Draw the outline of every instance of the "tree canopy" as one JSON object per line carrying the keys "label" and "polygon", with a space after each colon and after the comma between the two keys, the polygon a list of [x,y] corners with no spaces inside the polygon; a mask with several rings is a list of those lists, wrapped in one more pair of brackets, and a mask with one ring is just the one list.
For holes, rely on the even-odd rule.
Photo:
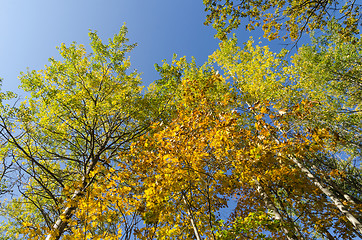
{"label": "tree canopy", "polygon": [[[362,239],[362,205],[361,144],[362,136],[361,39],[357,35],[358,5],[349,0],[341,10],[343,23],[332,20],[327,13],[339,4],[335,1],[242,1],[238,6],[230,1],[203,1],[211,12],[208,22],[214,19],[220,37],[225,39],[203,65],[174,56],[173,60],[155,66],[161,77],[144,91],[139,73],[130,70],[129,54],[136,45],[128,43],[126,26],[105,43],[99,38],[96,32],[90,32],[90,51],[75,43],[58,47],[62,60],[51,59],[44,69],[20,74],[21,88],[29,94],[25,100],[13,106],[6,104],[15,94],[9,92],[0,94],[1,170],[0,174],[1,216],[5,219],[0,227],[0,239],[221,239]],[[274,39],[284,25],[294,40],[307,30],[328,28],[309,45],[302,46],[290,60],[286,59],[286,50],[276,53],[267,46],[259,46],[251,39],[241,48],[236,37],[226,39],[228,31],[239,25],[238,18],[247,16],[265,22],[265,32]],[[346,36],[354,41],[347,41],[341,34],[341,26],[345,26]],[[290,19],[282,23],[276,22],[284,15]]]}
{"label": "tree canopy", "polygon": [[318,29],[326,29],[328,22],[338,19],[339,24],[342,26],[338,34],[348,41],[352,35],[359,32],[358,26],[360,18],[360,4],[355,0],[349,0],[342,2],[334,0],[272,0],[240,0],[236,1],[224,0],[204,0],[205,10],[208,14],[205,24],[211,24],[217,31],[216,38],[225,39],[227,34],[239,27],[243,18],[247,18],[246,29],[253,30],[257,27],[261,27],[264,32],[264,36],[270,40],[281,38],[285,39],[289,38],[294,41],[300,38],[302,34]]}

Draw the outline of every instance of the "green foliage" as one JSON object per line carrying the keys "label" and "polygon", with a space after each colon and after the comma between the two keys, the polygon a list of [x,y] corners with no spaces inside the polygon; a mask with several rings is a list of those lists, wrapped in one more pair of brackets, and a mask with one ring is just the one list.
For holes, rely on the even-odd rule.
{"label": "green foliage", "polygon": [[224,240],[231,240],[236,239],[240,236],[245,236],[251,237],[255,239],[260,239],[271,240],[272,238],[263,233],[258,233],[258,232],[253,235],[245,235],[255,230],[262,226],[266,227],[269,231],[274,231],[280,228],[280,223],[278,220],[274,220],[264,212],[251,212],[247,217],[243,218],[240,217],[235,219],[235,220],[231,226],[229,226],[229,229],[225,229],[225,224],[220,220],[220,226],[217,232],[217,239]]}
{"label": "green foliage", "polygon": [[[252,30],[256,27],[262,27],[265,37],[271,40],[282,37],[284,39],[289,38],[293,40],[299,39],[303,33],[318,29],[323,30],[331,20],[338,18],[341,26],[339,34],[346,42],[356,33],[358,33],[359,11],[360,5],[352,0],[345,1],[344,4],[334,0],[329,1],[321,0],[253,0],[244,1],[216,0],[204,0],[205,9],[208,13],[205,24],[211,24],[217,31],[216,37],[224,41],[228,33],[240,26],[242,18],[248,18],[249,22],[245,25],[247,29]],[[284,36],[280,36],[284,32],[286,32]]]}
{"label": "green foliage", "polygon": [[[0,229],[6,239],[88,239],[226,239],[305,239],[336,238],[351,239],[362,234],[361,216],[362,204],[360,192],[362,185],[360,162],[361,114],[361,39],[354,36],[350,43],[340,37],[340,24],[319,19],[327,10],[315,8],[307,25],[312,29],[328,25],[327,33],[315,39],[311,46],[302,46],[289,64],[285,59],[286,50],[274,54],[267,46],[257,46],[251,38],[241,49],[235,37],[223,42],[204,65],[198,66],[193,58],[189,63],[185,57],[154,66],[161,76],[143,94],[139,73],[130,71],[130,62],[127,55],[136,45],[127,43],[125,26],[105,45],[94,31],[90,33],[92,54],[87,54],[84,46],[75,44],[58,48],[63,60],[50,59],[50,65],[39,71],[32,71],[21,75],[22,88],[31,95],[16,108],[2,103],[15,96],[11,93],[0,95],[3,174],[1,179],[2,189],[8,189],[13,184],[18,190],[10,199],[2,201],[0,214],[6,218]],[[240,17],[251,15],[259,20],[267,16],[262,13],[275,8],[280,10],[295,6],[305,10],[314,5],[308,0],[304,6],[294,1],[254,1],[243,15],[237,15],[232,2],[226,1],[229,6],[217,14],[223,22],[230,14]],[[307,20],[303,15],[299,18],[293,15],[291,34],[299,30],[298,26]],[[216,1],[204,1],[217,9]],[[220,68],[221,74],[213,68],[216,63]],[[248,7],[243,3],[237,11]],[[332,0],[323,4],[330,6]]]}
{"label": "green foliage", "polygon": [[[130,62],[126,55],[134,48],[134,44],[128,45],[126,36],[127,30],[125,26],[105,45],[93,31],[89,34],[91,42],[92,54],[87,54],[84,46],[73,43],[68,47],[63,44],[59,49],[62,60],[49,59],[50,63],[44,70],[22,73],[20,79],[22,83],[21,88],[31,94],[19,107],[12,110],[13,114],[3,115],[3,136],[7,142],[6,148],[12,147],[13,162],[17,165],[13,171],[19,172],[19,189],[21,196],[10,201],[4,202],[2,214],[10,214],[15,205],[20,209],[28,209],[22,211],[9,221],[17,226],[33,225],[29,229],[25,227],[23,234],[44,234],[50,230],[74,193],[78,191],[84,194],[95,179],[89,176],[97,164],[108,166],[118,162],[116,156],[121,149],[126,149],[131,141],[143,133],[157,113],[158,109],[151,108],[147,103],[147,97],[142,96],[141,81],[138,72],[129,72]],[[5,232],[13,232],[9,227]],[[3,148],[2,153],[7,153]]]}

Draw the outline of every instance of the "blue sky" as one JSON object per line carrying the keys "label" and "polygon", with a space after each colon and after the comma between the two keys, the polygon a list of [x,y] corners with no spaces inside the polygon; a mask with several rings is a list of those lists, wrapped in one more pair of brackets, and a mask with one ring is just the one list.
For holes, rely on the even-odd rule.
{"label": "blue sky", "polygon": [[[105,41],[116,33],[125,22],[129,31],[128,37],[132,43],[137,42],[138,46],[131,54],[132,67],[143,73],[142,76],[145,86],[158,78],[158,74],[154,69],[154,63],[160,63],[164,59],[170,60],[175,52],[179,57],[186,56],[190,60],[191,56],[195,56],[198,64],[204,63],[212,52],[217,49],[219,41],[213,37],[216,31],[210,26],[203,25],[206,14],[201,0],[118,0],[108,0],[104,1],[98,0],[65,0],[61,1],[47,0],[0,0],[0,29],[2,35],[0,39],[0,76],[3,80],[3,91],[10,90],[24,95],[18,88],[19,82],[17,78],[22,71],[43,69],[48,62],[48,58],[53,57],[60,59],[56,47],[63,43],[69,44],[74,41],[87,46],[89,42],[88,35],[89,29],[98,31],[101,38]],[[260,36],[260,32],[248,32],[239,28],[238,35],[240,44],[249,39],[249,35]],[[281,47],[273,43],[277,49]]]}
{"label": "blue sky", "polygon": [[0,39],[0,76],[3,80],[3,90],[20,91],[16,88],[20,83],[17,78],[21,71],[42,69],[47,62],[49,57],[59,57],[56,47],[63,43],[69,44],[74,41],[87,46],[89,42],[88,37],[89,29],[96,30],[104,41],[116,34],[125,22],[129,30],[128,36],[131,42],[137,42],[138,46],[131,54],[132,67],[143,73],[142,77],[146,85],[159,77],[153,67],[155,63],[161,63],[162,59],[171,59],[173,53],[189,57],[194,56],[198,59],[198,63],[202,64],[218,45],[218,41],[213,38],[215,31],[210,27],[204,26],[203,22],[206,16],[203,10],[202,1],[188,0],[179,1],[167,0],[109,0],[105,1],[97,0],[86,1],[82,0],[67,0],[63,1],[41,0],[28,1],[24,0],[13,0],[9,1],[1,0],[0,13],[0,27],[2,35]]}

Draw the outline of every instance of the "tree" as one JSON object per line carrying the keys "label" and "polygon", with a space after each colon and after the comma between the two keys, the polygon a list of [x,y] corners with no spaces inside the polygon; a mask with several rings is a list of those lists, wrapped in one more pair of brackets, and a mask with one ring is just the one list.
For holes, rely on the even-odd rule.
{"label": "tree", "polygon": [[[239,90],[239,98],[241,102],[247,102],[251,107],[255,102],[272,101],[283,116],[291,106],[301,105],[305,99],[318,104],[311,110],[314,114],[308,114],[308,117],[301,117],[300,114],[290,115],[287,120],[291,124],[289,129],[284,130],[285,134],[293,131],[304,132],[308,129],[324,129],[335,136],[335,140],[323,145],[324,154],[313,154],[301,160],[293,157],[291,159],[308,177],[322,191],[332,199],[336,199],[333,204],[342,207],[341,203],[353,199],[352,204],[359,210],[360,198],[359,192],[361,176],[359,165],[359,146],[353,141],[346,139],[359,138],[361,114],[359,110],[360,102],[354,96],[359,94],[357,77],[359,67],[358,60],[359,51],[352,51],[358,49],[358,45],[332,41],[328,43],[327,47],[318,52],[317,48],[306,47],[301,49],[299,54],[293,57],[293,65],[288,66],[283,59],[283,53],[278,55],[273,53],[266,47],[253,46],[253,42],[249,41],[242,50],[236,45],[236,38],[221,43],[221,49],[215,52],[212,58],[221,66],[228,76],[232,77],[235,88]],[[360,223],[360,216],[357,209],[356,217],[351,217],[351,223],[356,222],[355,228],[356,234],[360,234],[361,230]],[[332,173],[338,171],[345,173],[349,177],[334,176],[332,180],[328,173]],[[336,158],[338,152],[344,154],[348,151],[347,157],[340,159]],[[346,72],[353,72],[357,74],[346,76]],[[347,126],[354,130],[340,128],[340,126]],[[320,173],[325,172],[320,176],[316,177],[316,171]],[[331,39],[338,39],[334,33]],[[326,189],[333,189],[328,194]],[[343,213],[344,209],[339,209]],[[343,80],[347,78],[351,80]]]}
{"label": "tree", "polygon": [[[95,169],[103,166],[106,169],[121,161],[116,158],[121,150],[129,147],[130,143],[144,133],[154,116],[152,106],[148,104],[148,95],[141,95],[140,77],[137,72],[129,72],[130,62],[126,55],[136,46],[127,44],[127,30],[125,26],[105,45],[94,31],[90,35],[92,53],[87,55],[85,47],[74,43],[67,47],[63,44],[59,49],[63,61],[49,59],[50,65],[43,70],[24,73],[20,78],[23,90],[31,95],[17,107],[1,114],[1,136],[7,144],[2,146],[2,158],[10,157],[18,174],[16,196],[9,202],[4,202],[2,214],[9,218],[7,228],[3,229],[5,235],[16,239],[19,233],[25,238],[43,239],[46,233],[46,239],[57,239],[73,231],[68,222],[74,215],[78,207],[78,201],[82,196],[86,196],[97,179],[92,173]],[[10,215],[15,210],[18,216]]]}
{"label": "tree", "polygon": [[362,86],[359,77],[361,73],[361,38],[356,38],[351,42],[344,42],[339,38],[338,33],[339,27],[334,24],[330,24],[328,29],[325,34],[313,40],[315,42],[310,46],[302,46],[292,60],[293,66],[291,69],[292,73],[298,80],[298,86],[302,94],[308,94],[309,97],[321,103],[321,114],[313,120],[318,124],[330,128],[340,136],[344,141],[343,149],[354,156],[360,155],[362,145],[360,144],[362,135],[360,124],[362,120],[361,116],[362,98]]}
{"label": "tree", "polygon": [[[103,203],[103,211],[107,212],[106,208],[112,209],[115,201],[124,202],[126,194],[134,212],[138,213],[144,223],[143,228],[134,228],[134,234],[141,239],[163,238],[196,239],[251,239],[255,238],[276,239],[308,239],[316,236],[331,239],[338,237],[349,239],[359,235],[360,203],[346,203],[345,195],[338,193],[328,180],[342,179],[338,169],[312,167],[321,157],[328,157],[336,138],[325,129],[316,127],[312,129],[294,128],[294,118],[306,119],[312,117],[319,105],[317,102],[305,99],[299,103],[289,104],[288,109],[261,100],[255,104],[248,104],[247,98],[252,99],[257,94],[264,94],[260,91],[250,91],[239,96],[238,91],[232,90],[222,77],[213,70],[205,67],[197,68],[188,66],[183,74],[178,90],[173,103],[175,112],[168,123],[157,121],[153,124],[153,130],[134,143],[129,151],[120,154],[120,158],[127,160],[112,171],[115,183],[108,186],[106,192],[92,197]],[[262,69],[263,63],[257,56],[264,51],[256,51],[254,56],[261,65],[255,69]],[[173,66],[165,64],[164,71],[170,70]],[[231,214],[225,218],[226,206]],[[181,66],[185,62],[181,60],[175,66]],[[114,237],[122,238],[121,234],[117,233]],[[95,219],[87,218],[90,224]],[[83,236],[89,235],[83,230]]]}
{"label": "tree", "polygon": [[224,164],[224,154],[229,150],[228,142],[222,142],[229,130],[229,122],[232,121],[230,113],[222,113],[224,104],[231,95],[227,90],[225,80],[213,74],[213,71],[206,71],[202,69],[194,69],[193,75],[187,72],[180,85],[180,93],[176,108],[177,113],[168,126],[164,126],[156,122],[153,127],[158,130],[151,134],[145,136],[132,146],[130,158],[130,168],[138,177],[137,181],[140,189],[140,200],[143,204],[141,214],[146,226],[137,233],[142,236],[154,236],[154,238],[202,239],[206,238],[215,239],[214,227],[219,219],[217,212],[227,205],[228,196],[224,193],[231,191],[224,188],[224,183],[229,185],[233,177],[224,174],[227,168]]}
{"label": "tree", "polygon": [[[133,175],[139,175],[137,180],[141,215],[147,226],[137,232],[139,237],[161,238],[200,239],[209,238],[213,239],[260,238],[272,237],[272,239],[309,239],[315,234],[322,236],[338,236],[351,240],[358,232],[358,225],[354,231],[350,221],[345,221],[337,206],[340,202],[334,203],[334,196],[318,177],[329,174],[328,170],[318,169],[319,173],[314,175],[304,166],[310,163],[310,156],[314,157],[326,150],[322,146],[333,140],[333,135],[328,135],[325,129],[316,129],[312,132],[296,132],[291,127],[291,122],[287,122],[289,117],[294,115],[304,118],[311,114],[315,104],[306,100],[283,114],[266,103],[262,103],[242,109],[252,115],[244,126],[245,115],[231,110],[235,104],[232,91],[218,101],[206,93],[206,89],[211,92],[220,77],[215,76],[204,79],[184,79],[183,97],[178,108],[178,113],[170,124],[164,127],[157,124],[153,128],[162,129],[143,138],[132,146],[129,169],[133,170]],[[228,222],[220,224],[219,214],[232,202],[233,209]],[[358,214],[359,205],[348,205],[348,211],[342,205],[340,210],[350,215]],[[272,125],[265,122],[268,117],[272,118]],[[334,228],[340,231],[335,233],[329,233]],[[326,218],[332,221],[324,224]]]}
{"label": "tree", "polygon": [[[241,23],[241,18],[248,18],[249,22],[245,25],[247,29],[252,30],[256,27],[262,27],[264,32],[264,36],[270,40],[282,37],[284,39],[289,38],[294,41],[299,39],[303,33],[318,29],[324,29],[329,21],[333,19],[338,19],[342,27],[339,33],[347,42],[353,34],[358,33],[358,23],[360,18],[359,9],[360,5],[354,0],[348,0],[343,4],[335,0],[330,1],[326,0],[305,0],[299,1],[289,0],[285,1],[271,0],[251,0],[247,1],[211,0],[204,0],[205,9],[208,13],[205,24],[212,24],[217,31],[216,37],[220,39],[226,39],[226,35],[234,29],[238,28]],[[285,33],[286,32],[284,36],[280,35]]]}
{"label": "tree", "polygon": [[[50,60],[52,64],[41,71],[22,74],[22,87],[33,95],[17,108],[3,108],[1,117],[3,158],[13,162],[11,170],[19,172],[17,180],[19,195],[4,205],[3,214],[10,218],[3,229],[14,239],[18,233],[24,239],[105,239],[245,239],[351,239],[362,236],[361,216],[362,204],[360,192],[361,184],[360,167],[349,163],[359,161],[358,142],[353,140],[360,132],[359,72],[359,46],[337,41],[334,34],[322,37],[317,47],[303,47],[290,64],[284,60],[285,51],[275,54],[267,47],[256,46],[250,39],[241,50],[235,38],[223,42],[207,63],[201,66],[182,58],[156,67],[162,77],[141,94],[139,75],[135,72],[128,74],[129,62],[124,56],[134,47],[126,44],[124,28],[105,46],[95,33],[90,33],[93,55],[86,55],[84,47],[74,45],[60,48],[64,61]],[[222,74],[214,69],[215,63],[220,66]]]}

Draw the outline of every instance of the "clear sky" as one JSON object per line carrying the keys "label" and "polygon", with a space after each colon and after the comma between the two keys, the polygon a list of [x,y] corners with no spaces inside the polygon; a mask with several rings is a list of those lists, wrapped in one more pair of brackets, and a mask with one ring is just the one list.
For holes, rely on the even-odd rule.
{"label": "clear sky", "polygon": [[[18,75],[22,71],[43,69],[50,56],[60,59],[56,47],[63,43],[69,44],[74,41],[87,46],[89,42],[88,35],[89,29],[97,31],[102,39],[106,40],[118,32],[123,23],[127,25],[129,32],[128,36],[131,42],[137,42],[138,46],[131,54],[132,67],[143,73],[142,77],[145,85],[157,79],[158,75],[154,68],[154,63],[160,63],[164,59],[170,60],[175,52],[179,57],[186,56],[190,60],[191,56],[195,56],[198,64],[204,63],[212,52],[217,49],[219,41],[213,38],[216,31],[210,26],[203,25],[206,15],[202,0],[89,0],[64,0],[60,1],[50,0],[0,0],[0,76],[3,80],[3,91],[10,90],[22,94],[18,88],[19,82]],[[238,30],[238,36],[241,43],[247,40],[251,34],[259,38],[260,33]]]}
{"label": "clear sky", "polygon": [[188,0],[100,0],[65,0],[61,1],[45,0],[0,0],[0,27],[1,31],[0,46],[0,76],[3,80],[2,90],[10,90],[19,92],[17,87],[20,83],[17,78],[21,71],[42,69],[50,57],[60,58],[56,47],[63,43],[69,44],[74,41],[87,46],[89,42],[88,35],[89,29],[98,31],[101,38],[105,40],[116,34],[125,22],[129,30],[128,36],[131,42],[137,42],[138,46],[131,54],[132,67],[143,73],[142,77],[146,85],[159,77],[153,67],[155,63],[161,63],[162,59],[171,60],[173,53],[190,58],[194,56],[198,59],[198,63],[202,64],[218,45],[218,41],[212,37],[215,32],[212,28],[202,25],[205,18],[202,1]]}

